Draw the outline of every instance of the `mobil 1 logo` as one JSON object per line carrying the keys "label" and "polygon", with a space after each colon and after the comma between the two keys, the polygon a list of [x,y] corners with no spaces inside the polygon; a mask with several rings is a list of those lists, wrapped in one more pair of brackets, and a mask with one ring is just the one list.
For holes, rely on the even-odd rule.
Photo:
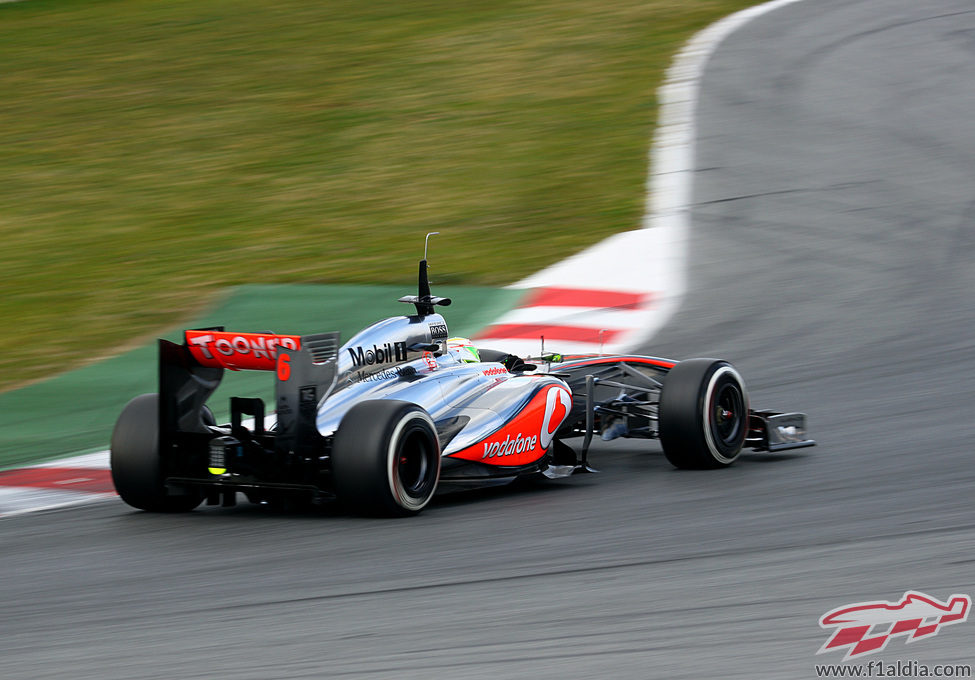
{"label": "mobil 1 logo", "polygon": [[406,342],[399,341],[391,343],[387,342],[380,346],[374,344],[371,348],[355,347],[348,349],[354,366],[358,368],[372,365],[406,361],[408,352]]}

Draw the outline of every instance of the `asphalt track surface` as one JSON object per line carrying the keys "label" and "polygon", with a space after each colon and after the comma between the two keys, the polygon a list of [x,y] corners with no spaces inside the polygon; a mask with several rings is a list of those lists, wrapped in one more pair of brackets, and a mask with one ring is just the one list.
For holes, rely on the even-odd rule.
{"label": "asphalt track surface", "polygon": [[[249,505],[169,517],[133,512],[119,502],[0,521],[3,678],[576,678],[811,678],[816,662],[839,662],[839,654],[814,655],[827,636],[816,622],[827,610],[852,602],[895,599],[911,588],[939,597],[975,591],[975,523],[972,396],[975,371],[975,82],[975,9],[970,2],[806,1],[763,16],[732,35],[717,52],[706,74],[701,104],[688,297],[682,309],[648,350],[663,356],[717,355],[734,361],[749,382],[753,404],[808,411],[819,448],[773,458],[750,455],[723,472],[672,471],[655,445],[627,442],[600,446],[593,456],[602,473],[529,488],[511,488],[443,498],[416,519],[358,520],[332,513],[273,515]],[[914,659],[926,663],[972,663],[975,622],[969,621],[907,646],[897,638],[873,660]]]}

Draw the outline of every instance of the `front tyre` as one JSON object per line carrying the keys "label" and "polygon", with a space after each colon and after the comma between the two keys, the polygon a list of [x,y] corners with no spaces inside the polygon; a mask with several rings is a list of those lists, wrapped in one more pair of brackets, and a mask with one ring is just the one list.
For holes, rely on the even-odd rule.
{"label": "front tyre", "polygon": [[145,394],[132,399],[124,408],[117,421],[111,439],[110,458],[113,483],[122,500],[132,507],[150,512],[187,512],[197,507],[204,500],[201,492],[190,489],[180,495],[170,495],[165,486],[161,459],[159,453],[159,399],[157,394]]}
{"label": "front tyre", "polygon": [[676,468],[689,469],[716,468],[730,466],[740,455],[747,434],[748,414],[748,397],[742,378],[729,362],[712,359],[693,359],[679,362],[665,377],[659,404],[659,437],[666,457]]}
{"label": "front tyre", "polygon": [[413,403],[394,400],[373,400],[356,404],[343,418],[333,440],[331,459],[335,493],[344,506],[355,513],[369,515],[404,516],[416,514],[428,504],[436,491],[440,472],[440,447],[434,423],[425,410]]}

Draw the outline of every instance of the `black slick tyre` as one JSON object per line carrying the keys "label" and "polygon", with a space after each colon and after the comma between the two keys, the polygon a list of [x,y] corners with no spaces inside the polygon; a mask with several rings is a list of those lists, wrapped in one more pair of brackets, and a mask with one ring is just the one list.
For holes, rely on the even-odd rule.
{"label": "black slick tyre", "polygon": [[676,468],[687,469],[719,468],[729,466],[739,457],[747,434],[748,414],[748,396],[741,376],[728,362],[703,358],[683,361],[674,366],[665,377],[659,404],[659,437],[666,457]]}
{"label": "black slick tyre", "polygon": [[405,516],[417,514],[428,504],[436,491],[440,472],[440,446],[433,421],[424,409],[413,403],[394,400],[373,400],[359,403],[350,409],[343,418],[333,440],[331,458],[334,490],[341,503],[353,513],[374,516]]}
{"label": "black slick tyre", "polygon": [[164,484],[162,464],[159,453],[159,400],[157,394],[144,394],[131,400],[122,411],[115,425],[111,439],[110,458],[112,479],[117,491],[124,502],[135,508],[152,512],[187,512],[198,506],[204,500],[199,490],[187,490],[183,495],[170,495]]}

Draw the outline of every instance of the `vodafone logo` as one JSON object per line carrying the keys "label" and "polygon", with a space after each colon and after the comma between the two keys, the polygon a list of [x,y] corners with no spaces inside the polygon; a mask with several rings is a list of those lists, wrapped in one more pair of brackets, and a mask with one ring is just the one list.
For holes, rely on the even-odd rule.
{"label": "vodafone logo", "polygon": [[447,454],[452,457],[467,460],[483,462],[492,465],[517,466],[525,465],[538,461],[551,446],[558,430],[569,415],[572,407],[571,393],[565,384],[549,382],[538,390],[524,407],[499,430],[480,442]]}
{"label": "vodafone logo", "polygon": [[543,449],[547,449],[551,443],[556,431],[568,415],[572,405],[571,394],[565,389],[555,385],[549,389],[546,396],[546,405],[540,435],[540,444]]}
{"label": "vodafone logo", "polygon": [[516,454],[520,454],[527,450],[530,451],[535,449],[537,442],[537,436],[524,437],[520,432],[513,438],[509,435],[503,441],[499,441],[484,443],[484,453],[482,458],[489,458],[497,456],[508,456]]}

